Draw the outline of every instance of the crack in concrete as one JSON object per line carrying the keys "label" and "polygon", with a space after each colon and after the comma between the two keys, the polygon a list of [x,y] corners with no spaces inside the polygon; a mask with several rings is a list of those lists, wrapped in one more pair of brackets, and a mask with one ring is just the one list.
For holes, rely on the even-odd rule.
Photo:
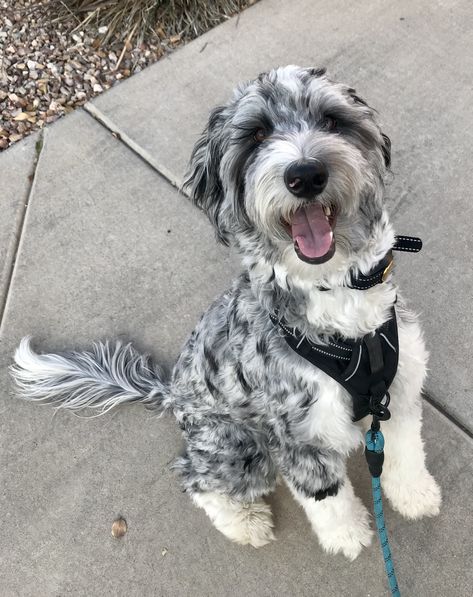
{"label": "crack in concrete", "polygon": [[2,329],[4,318],[6,312],[10,294],[11,287],[15,272],[20,245],[22,240],[26,217],[36,180],[36,176],[42,151],[44,146],[44,130],[41,130],[35,145],[35,154],[28,177],[29,182],[26,194],[26,198],[17,224],[17,228],[15,232],[15,236],[16,240],[9,270],[7,276],[3,297],[0,296],[0,334]]}
{"label": "crack in concrete", "polygon": [[118,126],[107,116],[103,113],[92,103],[86,103],[83,108],[92,118],[109,131],[114,137],[120,141],[132,151],[161,176],[165,180],[181,193],[188,196],[182,188],[183,180],[175,175],[165,166],[157,160],[146,150],[137,143]]}
{"label": "crack in concrete", "polygon": [[426,402],[442,416],[449,421],[449,423],[462,432],[465,436],[471,440],[473,440],[473,432],[463,423],[454,415],[444,408],[437,399],[436,399],[430,394],[426,392],[422,392],[422,397]]}

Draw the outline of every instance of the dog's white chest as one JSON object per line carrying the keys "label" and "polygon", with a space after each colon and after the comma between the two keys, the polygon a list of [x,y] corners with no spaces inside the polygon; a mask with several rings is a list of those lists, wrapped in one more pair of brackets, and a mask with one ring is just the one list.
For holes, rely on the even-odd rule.
{"label": "dog's white chest", "polygon": [[344,287],[334,289],[328,292],[322,292],[315,290],[309,294],[307,309],[307,317],[310,323],[320,329],[330,330],[337,334],[350,338],[362,336],[381,326],[389,317],[390,310],[395,299],[395,288],[378,286],[366,291],[360,291]]}
{"label": "dog's white chest", "polygon": [[316,399],[310,408],[306,416],[298,426],[297,430],[299,441],[306,442],[322,443],[338,452],[349,453],[362,442],[362,434],[359,427],[352,420],[352,411],[351,398],[347,391],[328,375],[314,367],[311,372],[308,366],[301,369],[301,373],[312,388],[312,392]]}

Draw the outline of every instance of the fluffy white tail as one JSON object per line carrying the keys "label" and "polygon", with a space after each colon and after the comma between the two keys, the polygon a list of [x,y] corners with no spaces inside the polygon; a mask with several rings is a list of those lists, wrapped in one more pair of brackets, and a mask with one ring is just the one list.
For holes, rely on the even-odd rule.
{"label": "fluffy white tail", "polygon": [[32,401],[51,404],[59,408],[78,410],[85,408],[96,409],[100,415],[121,404],[139,402],[162,411],[166,406],[166,399],[169,395],[169,385],[162,380],[162,373],[157,367],[152,365],[148,356],[141,355],[129,344],[123,345],[119,342],[113,344],[97,342],[90,352],[73,352],[62,354],[37,354],[30,347],[30,337],[25,337],[21,342],[14,356],[15,364],[9,368],[22,398]]}

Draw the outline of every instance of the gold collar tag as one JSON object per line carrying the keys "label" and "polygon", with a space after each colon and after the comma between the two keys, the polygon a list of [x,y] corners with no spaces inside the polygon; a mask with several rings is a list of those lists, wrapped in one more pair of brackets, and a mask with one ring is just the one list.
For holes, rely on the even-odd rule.
{"label": "gold collar tag", "polygon": [[391,273],[394,266],[394,259],[392,258],[391,260],[384,270],[382,276],[382,282],[385,282],[389,275]]}

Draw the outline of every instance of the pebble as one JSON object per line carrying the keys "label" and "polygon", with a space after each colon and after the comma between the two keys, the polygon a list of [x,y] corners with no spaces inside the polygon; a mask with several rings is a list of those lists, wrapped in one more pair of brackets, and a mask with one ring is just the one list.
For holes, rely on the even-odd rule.
{"label": "pebble", "polygon": [[[124,47],[124,41],[113,41],[103,44],[103,37],[109,29],[104,26],[97,28],[92,24],[82,31],[73,31],[77,25],[76,20],[54,22],[46,8],[49,3],[32,0],[0,0],[0,151],[29,134],[56,120],[91,98],[159,59],[169,49],[162,40],[142,44],[138,49],[131,46],[125,51],[118,69],[117,63]],[[28,118],[13,120],[24,110],[28,112]]]}
{"label": "pebble", "polygon": [[113,537],[118,538],[122,537],[126,534],[127,530],[127,524],[124,518],[118,518],[113,522],[112,527],[111,533]]}
{"label": "pebble", "polygon": [[[64,0],[0,0],[0,150],[6,149],[10,145],[36,130],[41,129],[45,123],[51,123],[122,80],[144,69],[194,35],[168,35],[162,26],[156,27],[154,35],[135,48],[136,38],[128,41],[128,31],[119,31],[120,38],[107,39],[108,27],[102,23],[99,27],[93,18],[81,31],[77,30],[77,19],[73,16],[67,17],[67,9],[62,11],[62,20],[55,19],[58,10],[68,4]],[[24,108],[29,114],[21,120],[14,119]],[[245,0],[242,5],[251,5],[256,0]]]}

